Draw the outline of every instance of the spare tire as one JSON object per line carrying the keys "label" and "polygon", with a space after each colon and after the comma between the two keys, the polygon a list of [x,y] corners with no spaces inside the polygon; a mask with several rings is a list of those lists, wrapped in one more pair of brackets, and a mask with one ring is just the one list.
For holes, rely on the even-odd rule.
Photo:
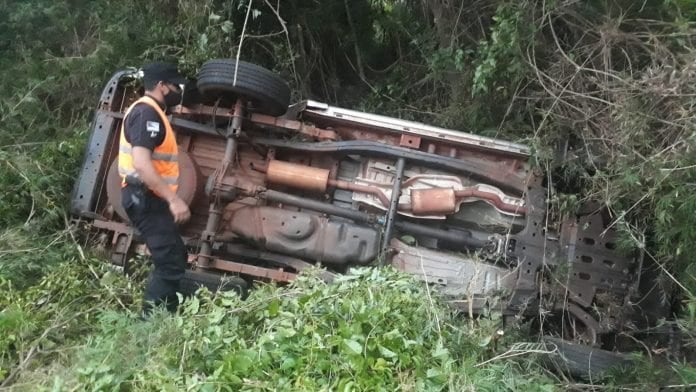
{"label": "spare tire", "polygon": [[289,104],[290,96],[290,90],[286,82],[277,75],[262,67],[247,62],[228,59],[209,60],[203,64],[198,74],[197,87],[201,94],[210,99],[222,99],[226,105],[233,104],[238,97],[250,101],[249,109],[256,112],[273,116],[280,116],[286,112]]}

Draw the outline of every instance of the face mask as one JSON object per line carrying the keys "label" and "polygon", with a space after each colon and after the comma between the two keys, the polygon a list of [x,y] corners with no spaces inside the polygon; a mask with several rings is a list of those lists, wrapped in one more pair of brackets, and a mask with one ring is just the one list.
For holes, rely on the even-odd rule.
{"label": "face mask", "polygon": [[171,90],[165,95],[164,96],[164,102],[167,107],[172,107],[177,105],[181,103],[182,98],[182,94],[181,92],[177,92],[173,90]]}

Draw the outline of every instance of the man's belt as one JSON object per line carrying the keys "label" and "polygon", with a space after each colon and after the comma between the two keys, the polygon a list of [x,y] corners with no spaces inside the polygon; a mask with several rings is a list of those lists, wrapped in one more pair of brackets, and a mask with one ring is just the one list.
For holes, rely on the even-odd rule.
{"label": "man's belt", "polygon": [[128,185],[136,187],[141,187],[145,189],[148,189],[145,183],[138,177],[131,175],[127,175],[125,178],[125,183]]}

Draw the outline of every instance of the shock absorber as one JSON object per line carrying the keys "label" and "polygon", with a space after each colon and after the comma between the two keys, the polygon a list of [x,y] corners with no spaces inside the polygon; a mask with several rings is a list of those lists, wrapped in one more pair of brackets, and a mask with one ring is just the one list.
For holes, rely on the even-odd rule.
{"label": "shock absorber", "polygon": [[[241,129],[243,116],[245,107],[242,99],[238,99],[235,104],[231,125],[227,128],[225,153],[221,167],[214,173],[214,180],[215,184],[221,182],[230,167],[234,166],[237,149],[237,139]],[[222,216],[222,205],[217,189],[220,187],[214,186],[213,191],[210,195],[211,199],[206,227],[202,234],[200,250],[197,259],[197,263],[207,263],[211,260],[212,248],[212,244]]]}

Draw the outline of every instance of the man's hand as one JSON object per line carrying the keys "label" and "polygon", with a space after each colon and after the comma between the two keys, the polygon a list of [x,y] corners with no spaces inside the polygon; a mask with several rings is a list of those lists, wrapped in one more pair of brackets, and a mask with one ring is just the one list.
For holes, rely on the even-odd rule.
{"label": "man's hand", "polygon": [[132,152],[133,156],[133,164],[140,177],[147,186],[168,202],[170,211],[176,223],[182,223],[186,221],[190,218],[190,210],[184,201],[165,183],[156,170],[153,165],[151,157],[152,152],[147,148],[135,145]]}
{"label": "man's hand", "polygon": [[176,196],[169,201],[169,209],[173,216],[176,223],[182,223],[187,221],[191,216],[189,208],[183,200],[180,197]]}

